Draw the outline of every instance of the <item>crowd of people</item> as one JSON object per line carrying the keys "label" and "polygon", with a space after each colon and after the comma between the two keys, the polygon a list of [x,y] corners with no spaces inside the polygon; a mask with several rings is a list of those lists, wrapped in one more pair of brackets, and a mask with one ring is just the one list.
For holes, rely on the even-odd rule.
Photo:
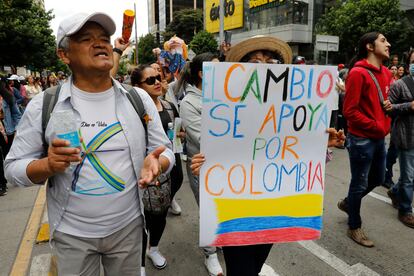
{"label": "crowd of people", "polygon": [[[282,64],[306,64],[305,58],[300,56],[292,57],[292,51],[288,43],[273,37],[254,37],[233,46],[223,45],[221,54],[202,53],[187,61],[185,44],[177,36],[166,42],[163,50],[154,49],[154,62],[133,67],[127,77],[116,75],[121,54],[130,43],[119,37],[112,47],[109,37],[115,33],[115,23],[108,15],[100,13],[74,15],[61,21],[57,35],[57,53],[61,60],[69,66],[71,74],[68,78],[61,72],[41,78],[12,75],[1,79],[2,119],[0,139],[2,154],[5,158],[4,171],[0,172],[1,196],[7,193],[7,182],[23,186],[43,184],[48,180],[47,199],[52,251],[57,257],[59,275],[99,275],[101,265],[106,275],[145,275],[146,256],[158,270],[166,267],[167,259],[160,251],[159,247],[166,224],[168,211],[180,216],[182,210],[174,198],[183,183],[183,170],[181,159],[187,155],[186,170],[195,201],[199,204],[199,171],[206,159],[200,150],[202,101],[202,68],[204,62],[236,62]],[[338,202],[338,208],[348,214],[348,236],[357,243],[367,247],[375,246],[363,231],[360,210],[362,198],[379,185],[389,185],[389,195],[398,209],[401,222],[410,227],[414,227],[414,218],[411,210],[414,174],[414,79],[414,51],[410,51],[403,66],[394,55],[389,69],[382,64],[390,59],[390,44],[382,33],[372,32],[361,37],[357,54],[346,69],[344,64],[338,65],[337,90],[339,94],[339,109],[330,129],[328,145],[348,149],[352,176],[347,197]],[[273,269],[264,263],[273,245],[262,244],[245,246],[222,246],[227,275],[245,276],[272,275]],[[50,104],[45,95],[50,92],[57,97],[49,110],[52,114],[69,110],[73,120],[79,127],[80,145],[73,146],[68,140],[57,138],[57,125],[44,121],[45,103]],[[215,247],[203,247],[204,262],[209,275],[224,275]],[[182,128],[176,134],[185,144],[185,156],[173,150],[170,131],[177,118],[182,118]],[[166,194],[165,204],[152,202],[150,188],[155,185]],[[398,155],[402,175],[397,183],[392,182],[392,166]],[[385,137],[393,129],[388,154],[385,149]]]}

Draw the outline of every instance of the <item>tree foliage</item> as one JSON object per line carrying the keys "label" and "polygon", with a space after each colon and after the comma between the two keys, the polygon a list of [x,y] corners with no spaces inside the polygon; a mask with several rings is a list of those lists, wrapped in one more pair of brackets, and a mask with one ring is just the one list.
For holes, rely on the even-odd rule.
{"label": "tree foliage", "polygon": [[138,44],[138,55],[139,63],[142,64],[151,63],[155,61],[154,55],[152,51],[154,48],[158,47],[155,37],[151,34],[150,33],[142,37],[140,37]]}
{"label": "tree foliage", "polygon": [[182,39],[187,43],[189,43],[197,32],[203,30],[203,15],[200,9],[195,10],[193,9],[184,9],[174,13],[172,21],[168,25],[165,30],[163,34],[164,40],[165,41],[169,40],[172,36],[176,35]]}
{"label": "tree foliage", "polygon": [[199,54],[207,52],[213,52],[211,53],[217,52],[218,44],[213,34],[210,33],[204,30],[197,32],[192,41],[190,42],[189,47],[193,50],[195,54]]}
{"label": "tree foliage", "polygon": [[348,61],[355,54],[354,50],[358,43],[359,38],[365,33],[373,31],[378,31],[385,35],[392,46],[390,52],[397,53],[401,53],[409,49],[413,31],[410,27],[404,12],[400,10],[400,5],[399,0],[348,0],[343,3],[339,0],[337,5],[333,7],[317,22],[316,29],[316,33],[338,36],[340,41],[338,57],[342,60]]}
{"label": "tree foliage", "polygon": [[0,65],[6,65],[19,66],[26,65],[33,69],[38,70],[49,67],[58,65],[58,60],[55,53],[55,40],[50,27],[49,23],[53,16],[51,11],[46,11],[32,0],[0,0],[0,50],[2,54],[0,57]]}

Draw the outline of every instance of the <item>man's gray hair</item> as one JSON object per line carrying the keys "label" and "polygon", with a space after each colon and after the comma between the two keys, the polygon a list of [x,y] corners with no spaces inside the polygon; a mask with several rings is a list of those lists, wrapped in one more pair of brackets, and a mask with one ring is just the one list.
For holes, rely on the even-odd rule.
{"label": "man's gray hair", "polygon": [[65,36],[60,42],[58,46],[58,49],[64,49],[62,50],[67,51],[69,48],[69,37]]}

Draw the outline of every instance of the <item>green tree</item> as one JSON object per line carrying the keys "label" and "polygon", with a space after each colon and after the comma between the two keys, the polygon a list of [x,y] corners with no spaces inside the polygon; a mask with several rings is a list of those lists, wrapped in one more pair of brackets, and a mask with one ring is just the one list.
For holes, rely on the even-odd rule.
{"label": "green tree", "polygon": [[150,33],[142,37],[140,37],[138,44],[138,55],[139,63],[142,64],[151,63],[155,61],[155,58],[152,49],[159,47],[157,46],[155,37],[151,34]]}
{"label": "green tree", "polygon": [[316,34],[325,34],[339,36],[339,47],[338,58],[342,61],[349,61],[355,53],[354,50],[358,43],[359,38],[365,33],[373,31],[378,31],[384,34],[392,45],[391,51],[397,53],[401,53],[409,49],[413,31],[410,27],[404,12],[400,10],[400,5],[399,0],[348,0],[343,3],[339,0],[337,5],[333,7],[317,22],[316,29]]}
{"label": "green tree", "polygon": [[127,75],[128,71],[127,68],[128,70],[129,60],[126,58],[122,58],[120,61],[118,69],[117,74],[121,76]]}
{"label": "green tree", "polygon": [[55,39],[49,26],[49,23],[53,16],[51,11],[46,11],[32,0],[0,0],[0,50],[3,54],[0,57],[0,65],[6,65],[19,66],[26,65],[36,70],[46,68],[57,64],[57,57],[55,53]]}
{"label": "green tree", "polygon": [[193,9],[184,9],[174,13],[173,19],[167,26],[163,35],[165,41],[169,40],[172,36],[176,35],[182,39],[188,44],[193,38],[196,32],[203,30],[203,15],[200,9],[195,10]]}
{"label": "green tree", "polygon": [[191,41],[189,45],[190,49],[192,49],[193,50],[195,54],[200,54],[206,52],[213,52],[211,53],[217,52],[218,45],[217,41],[214,36],[214,35],[204,30],[198,32]]}

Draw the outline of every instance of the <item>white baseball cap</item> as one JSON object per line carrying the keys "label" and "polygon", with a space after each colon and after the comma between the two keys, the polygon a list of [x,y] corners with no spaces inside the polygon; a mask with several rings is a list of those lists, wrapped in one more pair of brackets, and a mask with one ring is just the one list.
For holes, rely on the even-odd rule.
{"label": "white baseball cap", "polygon": [[12,75],[8,78],[6,79],[11,80],[19,80],[19,76],[15,74]]}
{"label": "white baseball cap", "polygon": [[113,35],[116,31],[116,27],[115,23],[109,15],[99,12],[90,14],[84,13],[78,13],[64,19],[60,24],[57,33],[57,48],[64,37],[73,35],[77,32],[88,22],[95,22],[103,27],[103,28],[109,35]]}

